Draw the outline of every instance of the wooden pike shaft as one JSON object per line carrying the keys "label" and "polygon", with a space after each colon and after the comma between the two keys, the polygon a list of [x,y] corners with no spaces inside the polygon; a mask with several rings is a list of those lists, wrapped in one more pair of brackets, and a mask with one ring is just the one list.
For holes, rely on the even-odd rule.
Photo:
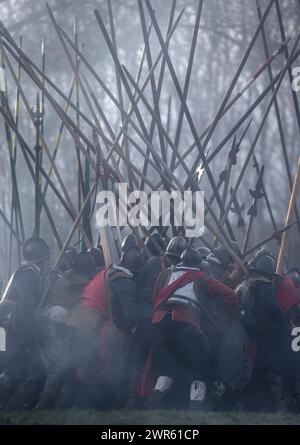
{"label": "wooden pike shaft", "polygon": [[[40,135],[41,144],[44,149],[56,176],[61,186],[70,210],[74,217],[76,216],[76,212],[74,208],[70,198],[67,192],[65,184],[64,184],[50,153],[47,145],[44,138]],[[21,86],[19,85],[20,93],[26,109],[29,115],[33,124],[33,119],[29,105],[26,97]],[[15,73],[3,49],[5,59],[15,82],[17,82],[17,78]],[[80,225],[80,229],[85,241],[87,247],[90,247],[90,243],[88,237],[85,233],[84,229]],[[1,42],[0,45],[3,48]],[[41,81],[40,84],[42,86]]]}
{"label": "wooden pike shaft", "polygon": [[[227,143],[233,136],[240,127],[262,101],[268,94],[272,89],[272,88],[277,82],[280,77],[282,70],[280,70],[276,75],[273,80],[263,91],[242,116],[238,121],[227,134],[214,150],[207,158],[208,163],[210,163]],[[292,64],[299,56],[300,50],[297,50],[294,55],[290,63]],[[189,149],[182,155],[183,159],[192,151],[188,152]],[[179,165],[178,160],[175,164],[176,169]],[[193,149],[195,146],[193,144]]]}
{"label": "wooden pike shaft", "polygon": [[[211,186],[216,196],[217,201],[221,210],[223,207],[221,199],[215,183],[213,175],[209,166],[206,160],[204,152],[199,141],[195,125],[185,99],[173,65],[170,58],[169,54],[164,41],[157,21],[152,8],[151,4],[149,0],[145,0],[155,31],[165,58],[181,104],[183,106],[184,112],[192,134],[195,141],[196,141],[199,152],[200,159],[202,160],[204,166]],[[226,227],[229,232],[232,239],[236,238],[235,237],[233,231],[226,216]],[[188,179],[186,180],[185,187],[192,182],[193,175],[189,175]]]}
{"label": "wooden pike shaft", "polygon": [[[288,209],[285,221],[285,226],[290,224],[292,217],[294,213],[296,200],[300,182],[300,156],[299,156],[297,168],[289,203]],[[280,249],[278,259],[276,271],[278,273],[282,273],[283,266],[288,236],[288,232],[286,230],[283,235]]]}
{"label": "wooden pike shaft", "polygon": [[258,243],[254,246],[249,249],[248,251],[243,254],[243,258],[247,257],[249,255],[270,241],[274,239],[278,239],[278,235],[279,236],[283,233],[288,230],[298,222],[296,221],[294,221],[294,222],[282,228],[278,229],[275,231],[270,235]]}
{"label": "wooden pike shaft", "polygon": [[[77,165],[77,197],[78,211],[81,207],[81,198],[84,192],[84,183],[83,170],[80,155],[80,150],[78,146],[79,137],[77,133],[74,142],[76,155]],[[76,116],[76,124],[79,129],[80,127],[80,116],[78,111],[80,108],[80,93],[78,77],[79,73],[79,60],[77,54],[75,54],[75,59],[74,63],[75,69],[74,73],[75,77],[76,95],[76,109],[77,107]],[[78,39],[77,22],[77,18],[75,15],[74,20],[74,42],[77,49],[78,47]]]}
{"label": "wooden pike shaft", "polygon": [[[166,65],[166,64],[164,57],[161,63],[160,72],[158,77],[157,90],[157,94],[158,100],[160,99]],[[167,36],[169,35],[172,29],[173,25],[174,18],[176,6],[176,0],[173,0],[172,3],[169,19],[167,31]],[[148,164],[148,160],[150,155],[150,151],[147,146],[146,155],[146,157],[145,162],[143,168],[143,174],[147,176]],[[155,129],[155,121],[152,117],[149,134],[151,142],[152,141]],[[140,189],[143,190],[144,188],[144,182],[142,181],[140,185]],[[169,43],[166,39],[166,44],[168,48]],[[150,25],[152,26],[152,24],[150,21]]]}
{"label": "wooden pike shaft", "polygon": [[94,183],[90,189],[82,206],[76,217],[72,227],[63,246],[59,255],[55,263],[54,268],[56,269],[61,259],[69,245],[70,242],[74,234],[80,223],[81,219],[86,207],[88,204],[94,192],[96,187],[96,183]]}
{"label": "wooden pike shaft", "polygon": [[281,85],[282,81],[291,62],[293,58],[293,55],[296,49],[300,39],[300,34],[299,32],[294,42],[294,44],[288,59],[286,62],[284,67],[280,75],[274,91],[259,126],[258,130],[252,143],[246,160],[239,177],[236,184],[234,188],[234,192],[229,200],[223,217],[221,223],[223,224],[228,213],[233,200],[234,194],[236,194],[238,188],[242,179],[248,164],[249,160],[250,160],[263,128],[266,121],[275,98]]}
{"label": "wooden pike shaft", "polygon": [[[213,186],[213,182],[212,184],[213,177],[207,162],[206,165],[203,161],[203,151],[207,146],[218,124],[232,93],[233,90],[247,61],[255,43],[259,34],[261,28],[268,15],[273,4],[275,0],[271,0],[268,5],[264,13],[263,17],[255,31],[252,38],[233,78],[220,106],[212,123],[211,124],[203,142],[202,147],[201,145],[196,132],[194,131],[195,134],[193,134],[199,153],[192,167],[192,173],[194,173],[201,159],[206,169],[206,173],[209,179],[212,186]],[[212,187],[217,199],[218,204],[221,210],[223,208],[222,203],[217,190],[213,187]]]}
{"label": "wooden pike shaft", "polygon": [[[152,66],[152,56],[151,52],[150,43],[147,34],[146,20],[145,17],[143,4],[142,2],[138,2],[139,13],[146,51],[147,61],[148,65],[148,69],[151,70]],[[152,96],[154,107],[155,112],[159,120],[160,124],[161,124],[161,117],[159,104],[159,100],[156,82],[155,78],[154,73],[152,73],[150,81]],[[161,156],[165,163],[167,163],[166,155],[165,142],[164,138],[161,131],[161,125],[158,128],[158,134]],[[150,131],[149,134],[150,137]]]}
{"label": "wooden pike shaft", "polygon": [[[274,101],[274,106],[277,123],[278,127],[279,135],[281,143],[285,166],[290,187],[292,191],[292,178],[288,155],[284,133],[283,126],[277,96]],[[262,27],[261,31],[263,42],[265,54],[268,59],[269,56],[269,52],[266,35],[264,27]],[[271,64],[268,67],[268,74],[271,83],[273,79],[273,74]],[[257,11],[259,20],[261,20],[261,15],[262,15],[258,0],[257,1]],[[297,220],[299,220],[299,212],[296,204],[295,208],[295,212]],[[299,233],[300,235],[300,223],[297,224]],[[290,73],[290,69],[288,69],[288,73]],[[297,116],[297,109],[296,111],[296,118]],[[273,89],[274,92],[274,86]]]}
{"label": "wooden pike shaft", "polygon": [[[186,73],[185,81],[184,83],[183,92],[184,100],[186,101],[188,96],[188,92],[190,81],[193,65],[195,52],[198,36],[203,6],[203,0],[198,1],[198,5],[194,27],[190,51]],[[177,148],[179,145],[184,115],[184,109],[181,103],[178,118],[176,129],[176,132],[174,142],[174,144]],[[175,155],[173,152],[171,160],[171,171],[174,167],[175,159]]]}
{"label": "wooden pike shaft", "polygon": [[[115,63],[115,74],[117,87],[118,99],[119,103],[121,107],[120,112],[122,124],[123,126],[126,119],[126,115],[125,110],[123,97],[122,84],[120,74],[117,66]],[[117,45],[113,15],[111,0],[107,0],[107,3],[109,19],[111,37],[111,41],[116,55],[118,50]],[[124,144],[125,153],[127,161],[130,161],[130,155],[128,142],[126,138],[123,140]],[[133,188],[133,180],[132,173],[130,169],[128,169],[128,176],[129,184],[130,188]],[[125,128],[126,130],[126,125]]]}
{"label": "wooden pike shaft", "polygon": [[[53,152],[53,161],[55,161],[60,144],[64,127],[64,122],[62,121],[60,125],[56,140],[56,141]],[[75,76],[73,76],[68,96],[70,100],[72,96],[75,83]],[[48,187],[48,182],[46,182],[43,193],[44,198],[45,198]],[[64,112],[67,114],[69,109],[69,105],[67,102],[64,108]],[[50,167],[48,171],[48,175],[50,178],[53,170],[51,166]]]}

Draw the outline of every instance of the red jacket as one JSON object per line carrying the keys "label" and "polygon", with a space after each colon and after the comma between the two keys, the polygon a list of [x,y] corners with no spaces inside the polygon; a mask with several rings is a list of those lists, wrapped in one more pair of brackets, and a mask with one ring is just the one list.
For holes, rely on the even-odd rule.
{"label": "red jacket", "polygon": [[200,280],[201,286],[206,292],[208,296],[212,298],[223,307],[227,314],[233,317],[238,303],[238,298],[232,289],[221,282],[213,278],[207,276],[204,272],[192,269],[187,271],[171,284],[154,294],[154,312],[158,310],[161,305],[165,303],[172,294],[177,290],[189,283]]}
{"label": "red jacket", "polygon": [[283,312],[287,311],[294,306],[297,306],[299,303],[297,295],[297,290],[291,278],[287,275],[283,275],[282,280],[282,281],[277,289],[276,294],[276,299],[278,304]]}
{"label": "red jacket", "polygon": [[104,318],[108,318],[108,309],[107,292],[105,280],[108,267],[97,274],[84,289],[82,298],[81,303],[96,311],[100,316],[101,314]]}

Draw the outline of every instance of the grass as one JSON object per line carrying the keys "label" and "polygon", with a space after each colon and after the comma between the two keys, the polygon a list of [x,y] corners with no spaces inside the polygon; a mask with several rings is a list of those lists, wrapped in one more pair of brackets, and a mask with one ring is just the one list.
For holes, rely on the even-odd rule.
{"label": "grass", "polygon": [[198,412],[176,411],[132,411],[124,410],[103,412],[99,411],[72,409],[73,410],[61,411],[53,410],[37,412],[32,412],[28,411],[9,413],[0,413],[0,425],[10,424],[17,425],[177,425],[283,425],[300,425],[300,415],[280,412],[276,413],[230,412]]}

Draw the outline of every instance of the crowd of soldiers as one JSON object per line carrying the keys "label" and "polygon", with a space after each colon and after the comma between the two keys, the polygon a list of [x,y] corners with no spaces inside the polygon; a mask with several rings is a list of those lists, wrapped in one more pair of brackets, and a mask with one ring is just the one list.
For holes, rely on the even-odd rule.
{"label": "crowd of soldiers", "polygon": [[[292,349],[292,329],[300,325],[299,299],[300,271],[294,268],[281,275],[276,273],[276,259],[269,250],[259,249],[246,264],[247,276],[239,267],[228,248],[220,245],[212,251],[205,247],[193,247],[184,236],[176,236],[168,241],[155,231],[144,240],[145,249],[141,248],[133,234],[123,239],[120,263],[106,267],[101,245],[79,253],[72,247],[67,249],[57,268],[51,269],[49,246],[43,239],[34,237],[27,239],[23,246],[24,262],[12,276],[3,292],[0,307],[0,326],[5,335],[5,348],[0,353],[0,405],[2,410],[45,409],[55,408],[132,409],[253,410],[261,411],[300,410],[300,353]],[[238,247],[233,241],[232,245],[238,254]]]}

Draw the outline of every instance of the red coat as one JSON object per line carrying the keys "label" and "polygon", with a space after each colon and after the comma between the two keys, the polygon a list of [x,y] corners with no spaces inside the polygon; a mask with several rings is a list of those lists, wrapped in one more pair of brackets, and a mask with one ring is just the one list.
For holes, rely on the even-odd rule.
{"label": "red coat", "polygon": [[99,339],[99,367],[101,372],[109,376],[113,369],[113,364],[116,360],[115,356],[119,356],[124,347],[124,335],[119,331],[115,325],[114,320],[109,312],[109,295],[106,280],[106,275],[110,269],[110,267],[98,273],[84,289],[81,304],[87,306],[91,309],[99,314],[103,319],[102,327]]}
{"label": "red coat", "polygon": [[108,313],[108,309],[107,292],[105,280],[108,267],[97,274],[84,289],[82,298],[81,303],[96,311],[100,316],[101,314],[104,318],[108,318],[109,314]]}
{"label": "red coat", "polygon": [[297,306],[299,303],[297,294],[297,290],[291,278],[287,275],[283,275],[282,280],[282,281],[277,289],[276,294],[276,299],[278,304],[283,312],[287,312],[288,310],[294,306]]}
{"label": "red coat", "polygon": [[[163,318],[166,312],[161,307],[175,291],[189,283],[200,280],[208,296],[217,301],[224,309],[231,319],[234,317],[235,312],[238,302],[238,298],[234,291],[221,282],[213,278],[209,277],[204,273],[197,270],[192,269],[187,271],[172,283],[161,290],[154,293],[154,312],[152,322],[155,323],[160,322]],[[152,361],[150,352],[139,387],[139,392],[142,398],[147,396],[152,392],[153,384],[151,377],[151,369]],[[175,321],[184,321],[190,323],[199,328],[200,324],[197,320],[195,312],[193,309],[186,308],[173,311],[172,319]]]}

